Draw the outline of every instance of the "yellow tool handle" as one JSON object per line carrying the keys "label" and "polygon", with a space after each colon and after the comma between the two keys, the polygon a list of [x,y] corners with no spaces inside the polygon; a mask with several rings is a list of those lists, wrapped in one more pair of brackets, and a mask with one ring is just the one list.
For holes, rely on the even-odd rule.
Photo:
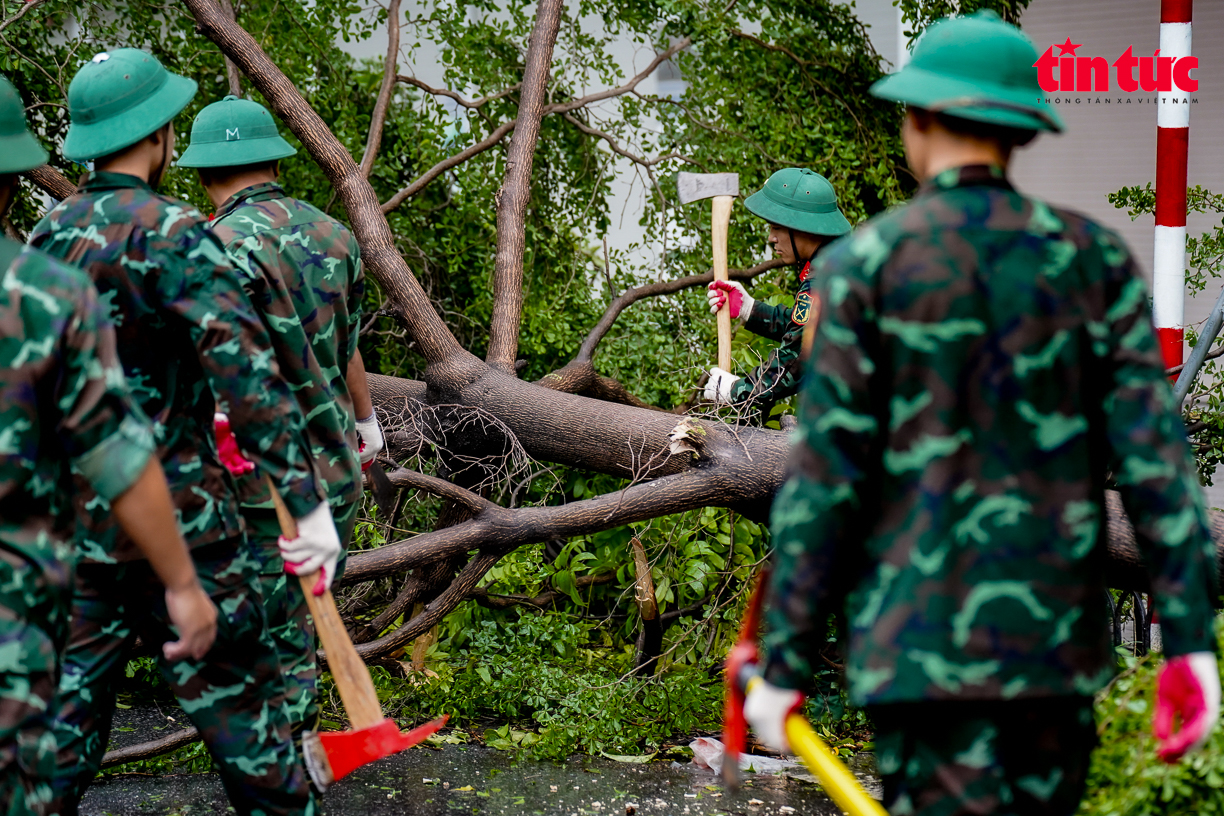
{"label": "yellow tool handle", "polygon": [[[729,223],[734,196],[723,195],[712,197],[712,263],[714,280],[726,282],[729,278],[727,263],[727,242]],[[718,367],[731,373],[732,362],[731,351],[731,330],[730,297],[724,299],[724,306],[717,311]]]}
{"label": "yellow tool handle", "polygon": [[800,715],[793,714],[786,720],[786,734],[791,747],[820,781],[824,790],[836,804],[851,816],[888,816],[884,808],[863,789],[854,775],[821,738],[815,732],[808,721]]}
{"label": "yellow tool handle", "polygon": [[[356,729],[365,729],[385,720],[368,668],[356,650],[340,616],[330,589],[319,596],[313,595],[313,588],[318,579],[318,572],[298,577],[328,662],[328,666],[352,726]],[[297,538],[296,522],[270,478],[264,475],[271,494],[283,536],[288,539]]]}
{"label": "yellow tool handle", "polygon": [[[855,776],[825,742],[819,737],[806,719],[801,714],[790,714],[785,723],[786,735],[791,748],[818,779],[822,787],[838,807],[851,816],[888,816],[887,811],[863,789]],[[763,679],[758,674],[748,681],[746,691],[750,690]]]}

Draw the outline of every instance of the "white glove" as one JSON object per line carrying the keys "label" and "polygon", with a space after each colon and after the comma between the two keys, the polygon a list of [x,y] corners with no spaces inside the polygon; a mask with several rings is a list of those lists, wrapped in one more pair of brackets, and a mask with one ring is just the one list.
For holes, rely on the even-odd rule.
{"label": "white glove", "polygon": [[733,385],[741,379],[718,367],[710,368],[710,375],[705,388],[704,396],[707,401],[729,404],[732,402],[731,396]]}
{"label": "white glove", "polygon": [[356,428],[360,439],[359,456],[363,471],[384,448],[384,439],[376,414],[371,414],[369,418],[356,420]]}
{"label": "white glove", "polygon": [[755,302],[740,283],[732,281],[714,281],[708,285],[707,294],[711,313],[715,313],[723,306],[724,302],[729,302],[729,310],[731,318],[736,319],[743,317],[745,320],[752,312]]}
{"label": "white glove", "polygon": [[[1216,725],[1220,715],[1221,689],[1219,669],[1215,655],[1210,652],[1196,652],[1167,659],[1158,674],[1152,733],[1159,740],[1158,755],[1165,762],[1174,763],[1187,753],[1195,751],[1203,745]],[[1174,724],[1179,725],[1178,731],[1173,732]]]}
{"label": "white glove", "polygon": [[321,596],[331,585],[342,548],[328,502],[322,502],[314,509],[296,521],[298,537],[291,540],[279,536],[278,543],[281,555],[285,563],[285,572],[294,575],[308,575],[318,570],[319,578],[312,590],[314,596]]}
{"label": "white glove", "polygon": [[791,750],[786,734],[785,720],[792,714],[800,713],[805,699],[802,693],[795,690],[779,688],[762,679],[753,684],[745,699],[744,715],[760,743],[778,752],[789,754]]}

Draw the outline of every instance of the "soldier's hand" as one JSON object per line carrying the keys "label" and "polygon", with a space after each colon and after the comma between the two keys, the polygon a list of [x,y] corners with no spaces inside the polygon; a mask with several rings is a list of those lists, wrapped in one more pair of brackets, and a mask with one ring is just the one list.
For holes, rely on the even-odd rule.
{"label": "soldier's hand", "polygon": [[308,575],[318,570],[319,577],[311,591],[316,596],[321,596],[331,585],[342,546],[327,502],[321,502],[316,508],[297,520],[298,537],[294,539],[278,538],[280,554],[285,562],[285,571],[293,575]]}
{"label": "soldier's hand", "polygon": [[759,742],[773,750],[783,753],[790,753],[791,749],[786,734],[785,720],[792,714],[800,713],[805,699],[803,694],[796,690],[780,688],[762,679],[753,684],[745,699],[744,715],[756,736]]}
{"label": "soldier's hand", "polygon": [[[1219,718],[1221,695],[1220,675],[1215,655],[1209,652],[1197,652],[1168,659],[1161,668],[1157,682],[1156,701],[1153,720],[1153,734],[1159,742],[1158,757],[1168,763],[1175,763],[1186,753],[1196,750],[1204,744]],[[1181,726],[1174,732],[1175,723]]]}
{"label": "soldier's hand", "polygon": [[170,620],[179,634],[179,640],[163,643],[163,653],[167,660],[175,661],[190,657],[197,660],[203,658],[215,641],[217,609],[197,580],[187,587],[175,589],[165,589],[165,599]]}
{"label": "soldier's hand", "polygon": [[740,378],[718,367],[710,368],[710,375],[705,388],[704,396],[707,401],[728,404],[732,402],[732,389],[734,385]]}
{"label": "soldier's hand", "polygon": [[728,304],[730,315],[733,319],[746,318],[751,314],[755,301],[740,283],[732,281],[714,281],[708,285],[707,295],[711,313],[715,313],[723,307],[724,303]]}
{"label": "soldier's hand", "polygon": [[368,418],[356,420],[356,426],[360,441],[359,456],[363,472],[367,469],[384,447],[384,440],[379,422],[376,415],[372,413]]}

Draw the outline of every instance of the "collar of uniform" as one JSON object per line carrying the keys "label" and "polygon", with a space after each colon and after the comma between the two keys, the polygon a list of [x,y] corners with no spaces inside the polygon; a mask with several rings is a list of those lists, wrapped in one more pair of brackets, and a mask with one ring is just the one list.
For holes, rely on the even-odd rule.
{"label": "collar of uniform", "polygon": [[229,197],[218,209],[213,217],[214,219],[220,219],[244,203],[256,203],[269,200],[286,197],[286,193],[277,182],[264,182],[246,187]]}
{"label": "collar of uniform", "polygon": [[144,190],[150,193],[154,193],[153,188],[145,181],[135,176],[129,174],[103,171],[91,171],[80,186],[81,192],[90,192],[114,189],[134,188]]}
{"label": "collar of uniform", "polygon": [[928,194],[935,191],[970,186],[991,186],[1006,189],[1013,189],[1004,169],[997,165],[980,164],[982,165],[968,165],[947,169],[929,179],[920,186],[918,195]]}

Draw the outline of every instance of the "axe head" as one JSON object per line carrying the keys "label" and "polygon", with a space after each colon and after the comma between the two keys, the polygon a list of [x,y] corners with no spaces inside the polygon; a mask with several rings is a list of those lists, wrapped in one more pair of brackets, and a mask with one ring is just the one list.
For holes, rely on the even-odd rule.
{"label": "axe head", "polygon": [[677,177],[677,186],[680,203],[687,204],[695,201],[720,196],[738,196],[739,191],[738,173],[699,174],[680,172]]}
{"label": "axe head", "polygon": [[448,716],[444,716],[403,733],[390,717],[368,728],[339,732],[303,732],[302,745],[305,765],[316,787],[323,792],[333,783],[360,767],[418,744],[441,728],[448,721]]}

